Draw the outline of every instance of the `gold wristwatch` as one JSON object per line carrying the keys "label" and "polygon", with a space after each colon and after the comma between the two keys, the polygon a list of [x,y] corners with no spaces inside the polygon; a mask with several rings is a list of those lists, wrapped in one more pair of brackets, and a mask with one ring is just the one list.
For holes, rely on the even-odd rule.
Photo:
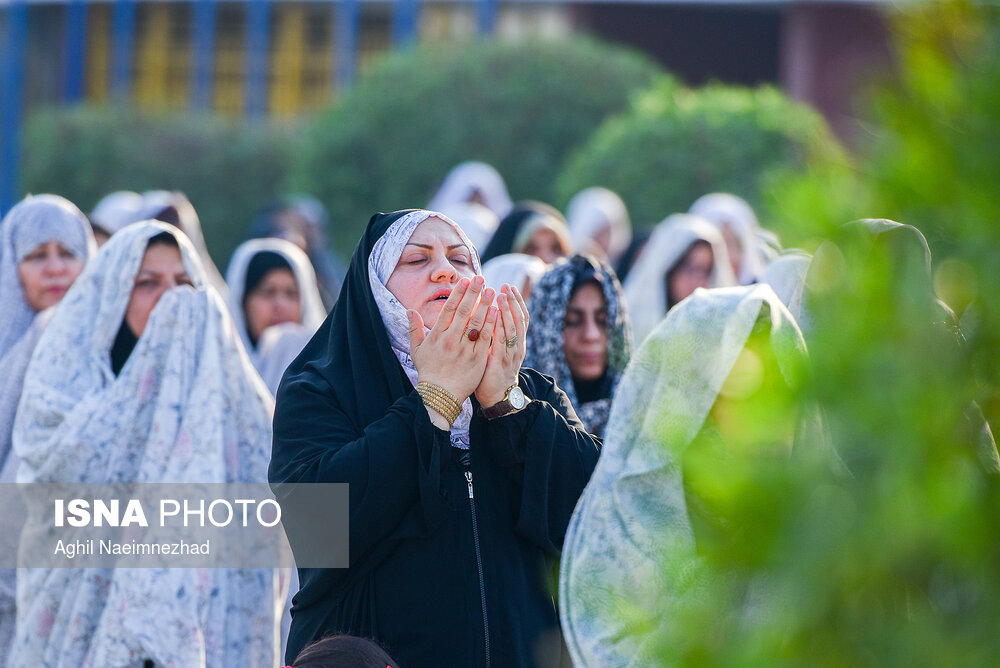
{"label": "gold wristwatch", "polygon": [[504,398],[491,407],[481,407],[481,412],[483,416],[490,420],[495,419],[524,408],[528,404],[528,399],[519,386],[516,384],[506,390]]}

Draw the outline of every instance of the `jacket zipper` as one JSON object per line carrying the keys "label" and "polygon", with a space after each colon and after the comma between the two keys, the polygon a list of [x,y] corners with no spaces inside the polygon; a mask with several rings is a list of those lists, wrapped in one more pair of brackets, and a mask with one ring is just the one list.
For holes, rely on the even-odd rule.
{"label": "jacket zipper", "polygon": [[489,631],[486,601],[484,575],[481,556],[473,483],[473,476],[471,470],[467,468],[464,474],[467,482],[471,511],[473,534],[480,587],[481,601],[483,618],[486,662],[486,667],[489,668],[491,662],[490,655],[490,648]]}

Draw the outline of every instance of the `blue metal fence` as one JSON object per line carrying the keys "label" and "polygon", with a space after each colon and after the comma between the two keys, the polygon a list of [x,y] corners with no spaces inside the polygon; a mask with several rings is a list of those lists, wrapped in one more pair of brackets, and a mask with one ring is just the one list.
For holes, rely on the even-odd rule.
{"label": "blue metal fence", "polygon": [[[20,137],[24,107],[24,83],[30,0],[6,0],[0,7],[3,39],[0,49],[0,178],[0,216],[7,212],[21,197],[18,180],[21,157]],[[249,116],[260,116],[266,112],[271,10],[274,0],[242,0],[246,6],[246,29],[244,111]],[[190,70],[190,107],[195,110],[209,109],[212,105],[216,14],[219,0],[190,0],[193,14],[192,63]],[[84,98],[86,36],[89,0],[63,0],[66,12],[63,37],[62,97],[65,104],[77,103]],[[144,0],[112,0],[109,86],[112,97],[119,100],[128,99],[132,89],[132,70],[137,4]],[[361,5],[363,1],[385,2],[387,0],[323,0],[335,5],[333,84],[339,90],[353,84],[357,67]],[[412,44],[417,32],[421,0],[388,0],[393,8],[392,37],[397,48]],[[463,0],[475,4],[477,30],[482,34],[493,33],[499,0]]]}

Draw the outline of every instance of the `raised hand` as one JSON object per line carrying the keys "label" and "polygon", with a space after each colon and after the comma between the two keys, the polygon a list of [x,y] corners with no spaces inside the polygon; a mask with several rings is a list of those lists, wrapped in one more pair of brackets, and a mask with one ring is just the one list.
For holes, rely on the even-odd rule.
{"label": "raised hand", "polygon": [[506,390],[517,383],[518,374],[526,354],[526,334],[529,320],[528,311],[523,298],[515,287],[505,284],[501,287],[501,294],[497,296],[497,306],[499,314],[494,327],[493,343],[481,381],[475,389],[476,398],[483,407],[490,407],[503,400]]}

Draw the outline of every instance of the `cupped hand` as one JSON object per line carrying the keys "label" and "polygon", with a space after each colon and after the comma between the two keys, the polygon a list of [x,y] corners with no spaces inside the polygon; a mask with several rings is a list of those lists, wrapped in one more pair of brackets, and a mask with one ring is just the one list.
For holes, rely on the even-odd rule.
{"label": "cupped hand", "polygon": [[504,284],[497,298],[497,306],[499,314],[494,327],[493,345],[490,351],[481,381],[475,389],[476,398],[483,407],[490,407],[503,400],[507,389],[518,383],[518,374],[526,354],[526,335],[529,318],[528,311],[522,296],[515,287]]}
{"label": "cupped hand", "polygon": [[[408,309],[410,345],[411,356],[418,373],[418,380],[432,383],[449,391],[460,403],[470,396],[482,380],[487,364],[492,334],[499,314],[496,307],[491,306],[496,292],[491,288],[484,288],[483,277],[477,276],[470,280],[462,277],[444,305],[435,325],[425,334],[423,320],[417,311]],[[468,333],[474,330],[483,333],[476,341],[470,340]]]}

